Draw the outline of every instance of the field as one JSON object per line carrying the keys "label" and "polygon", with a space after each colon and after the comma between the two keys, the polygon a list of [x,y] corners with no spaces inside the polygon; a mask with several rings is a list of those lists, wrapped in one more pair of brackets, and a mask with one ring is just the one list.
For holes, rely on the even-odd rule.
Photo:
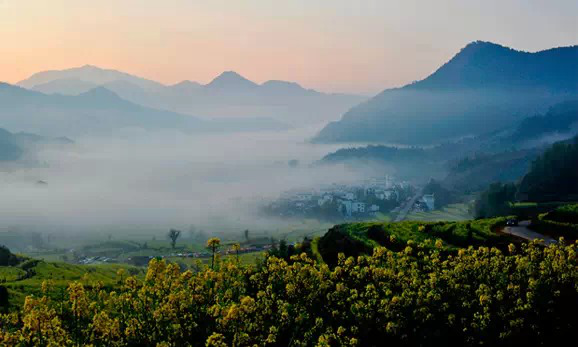
{"label": "field", "polygon": [[77,265],[60,262],[54,262],[54,263],[37,260],[29,259],[16,266],[0,266],[0,280],[4,283],[0,284],[8,289],[9,297],[9,301],[11,305],[18,305],[23,303],[25,296],[31,294],[40,295],[43,281],[50,280],[53,286],[63,291],[71,281],[78,281],[87,285],[99,282],[106,286],[115,286],[121,278],[118,274],[118,270],[122,269],[126,276],[130,274],[141,276],[145,273],[143,269],[126,265],[114,264],[92,265]]}
{"label": "field", "polygon": [[412,221],[462,221],[467,220],[472,218],[470,210],[470,205],[466,203],[460,203],[456,204],[451,204],[445,207],[441,210],[436,210],[428,212],[413,212],[409,214],[406,219]]}
{"label": "field", "polygon": [[509,243],[521,241],[515,237],[499,233],[498,229],[505,224],[507,217],[467,221],[445,222],[430,222],[406,221],[394,223],[388,222],[376,222],[354,223],[338,225],[329,230],[323,237],[319,239],[316,245],[318,252],[325,262],[332,264],[336,262],[338,253],[343,253],[348,256],[354,256],[371,253],[372,249],[378,246],[383,246],[396,251],[403,250],[409,241],[418,242],[441,240],[444,248],[449,251],[470,246],[493,246],[505,249]]}

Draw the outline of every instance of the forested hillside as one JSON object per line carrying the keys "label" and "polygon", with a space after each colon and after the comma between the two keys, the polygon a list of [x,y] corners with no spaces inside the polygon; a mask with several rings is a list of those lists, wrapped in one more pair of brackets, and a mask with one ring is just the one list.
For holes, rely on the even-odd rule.
{"label": "forested hillside", "polygon": [[578,200],[578,136],[567,142],[556,143],[541,156],[533,162],[530,170],[520,183],[519,192],[519,198],[524,200],[539,201]]}
{"label": "forested hillside", "polygon": [[575,98],[578,91],[578,70],[574,67],[578,56],[578,46],[556,48],[533,53],[518,51],[492,43],[477,41],[469,44],[431,75],[420,81],[395,89],[388,89],[366,102],[352,108],[339,121],[328,124],[314,139],[319,142],[360,142],[418,144],[433,144],[442,142],[448,138],[453,139],[490,132],[509,126],[526,117],[545,112],[550,106],[570,98]]}

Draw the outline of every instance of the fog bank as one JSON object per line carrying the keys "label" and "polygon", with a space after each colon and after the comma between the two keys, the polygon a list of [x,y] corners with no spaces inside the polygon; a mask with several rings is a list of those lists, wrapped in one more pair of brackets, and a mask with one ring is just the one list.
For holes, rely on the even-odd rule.
{"label": "fog bank", "polygon": [[[269,222],[256,219],[255,206],[264,199],[274,198],[287,189],[314,187],[321,184],[356,179],[356,174],[346,169],[315,167],[309,165],[337,147],[324,145],[313,145],[306,142],[318,129],[310,129],[290,131],[188,136],[175,132],[157,133],[134,131],[121,133],[109,138],[76,138],[76,144],[67,149],[43,148],[36,155],[43,166],[9,172],[0,172],[0,228],[20,228],[32,227],[36,230],[72,230],[80,232],[104,228],[111,230],[140,227],[163,230],[170,227],[185,227],[192,224],[205,226],[247,228]],[[299,166],[290,167],[288,160],[299,160]]]}

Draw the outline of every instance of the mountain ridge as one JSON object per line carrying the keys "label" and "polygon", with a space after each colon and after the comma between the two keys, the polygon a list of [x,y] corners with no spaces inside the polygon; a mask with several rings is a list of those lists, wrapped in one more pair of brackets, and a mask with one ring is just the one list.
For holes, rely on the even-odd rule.
{"label": "mountain ridge", "polygon": [[434,144],[444,140],[489,132],[511,124],[525,117],[544,112],[550,106],[578,94],[578,69],[574,66],[578,55],[578,46],[557,48],[531,53],[519,51],[492,43],[477,41],[469,44],[433,73],[422,80],[399,88],[385,90],[371,99],[355,106],[345,113],[341,120],[329,123],[312,141],[325,143],[356,142],[414,144]]}
{"label": "mountain ridge", "polygon": [[99,86],[103,86],[119,95],[123,99],[147,107],[208,118],[230,119],[235,118],[271,118],[296,127],[304,123],[324,123],[337,117],[356,104],[367,98],[363,96],[346,94],[329,94],[306,88],[295,82],[271,80],[258,84],[234,71],[224,71],[206,85],[186,80],[176,84],[168,86],[119,71],[99,68],[94,66],[84,66],[65,70],[57,70],[42,72],[33,75],[28,79],[19,82],[19,86],[49,94],[79,95]]}

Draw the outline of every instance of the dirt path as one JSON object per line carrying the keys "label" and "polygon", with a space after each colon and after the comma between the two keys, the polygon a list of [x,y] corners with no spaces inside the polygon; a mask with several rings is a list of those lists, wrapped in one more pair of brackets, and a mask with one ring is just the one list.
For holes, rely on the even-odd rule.
{"label": "dirt path", "polygon": [[408,201],[407,201],[403,208],[400,211],[394,221],[395,222],[399,222],[404,220],[407,216],[410,210],[418,199],[423,195],[423,188],[422,188]]}

